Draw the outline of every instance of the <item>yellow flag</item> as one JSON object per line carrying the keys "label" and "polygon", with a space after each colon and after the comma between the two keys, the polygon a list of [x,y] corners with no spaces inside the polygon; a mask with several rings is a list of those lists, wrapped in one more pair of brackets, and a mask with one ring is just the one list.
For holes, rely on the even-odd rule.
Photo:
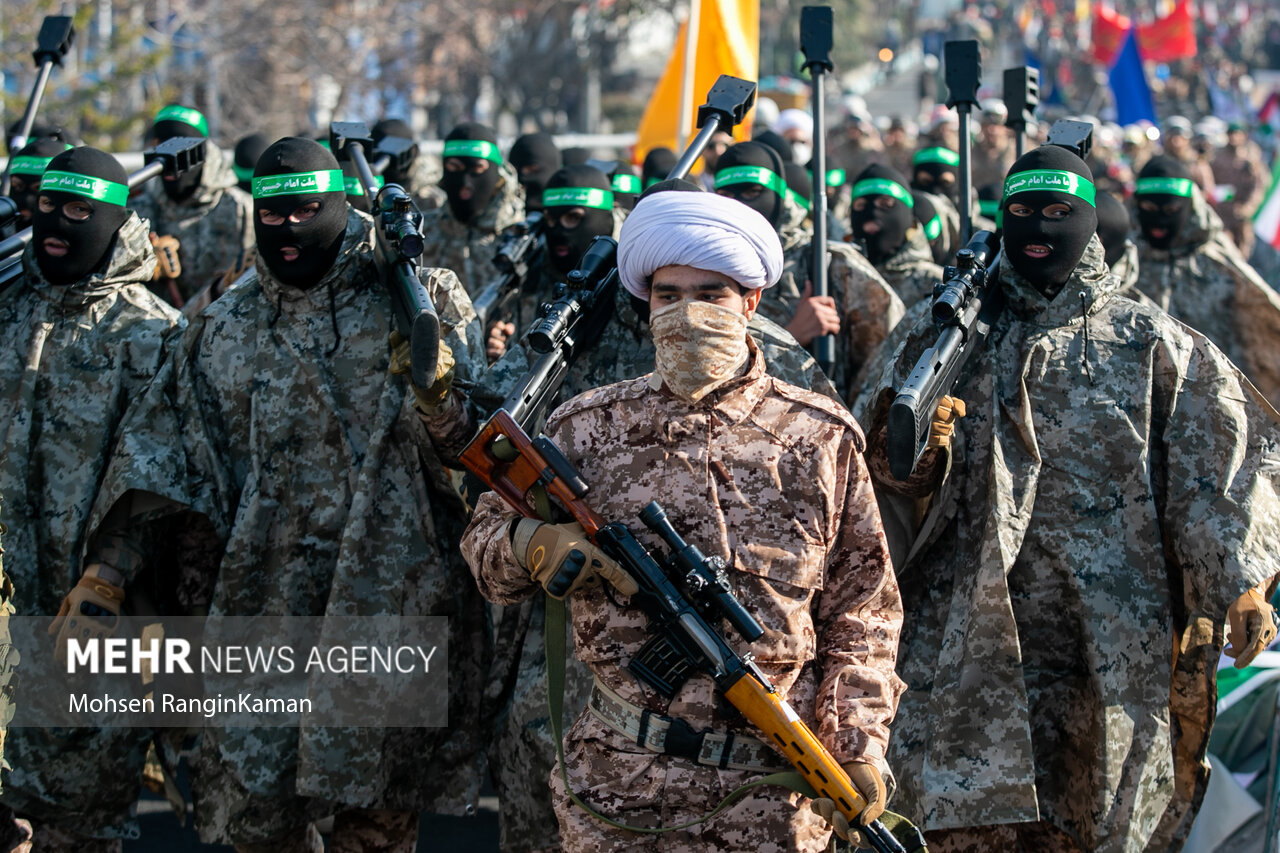
{"label": "yellow flag", "polygon": [[[753,81],[757,80],[759,48],[759,0],[690,0],[698,8],[692,95],[683,122],[686,140],[691,140],[696,131],[696,112],[718,77],[725,74]],[[666,147],[676,150],[679,134],[681,94],[685,60],[687,21],[680,26],[674,49],[638,127],[634,162],[640,163],[649,150],[656,147]],[[750,117],[734,130],[735,139],[749,139]]]}

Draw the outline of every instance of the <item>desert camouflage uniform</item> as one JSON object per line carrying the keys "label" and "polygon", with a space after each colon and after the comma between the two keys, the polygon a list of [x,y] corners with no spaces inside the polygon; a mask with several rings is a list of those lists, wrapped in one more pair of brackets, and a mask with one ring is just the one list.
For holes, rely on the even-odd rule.
{"label": "desert camouflage uniform", "polygon": [[1206,203],[1197,189],[1193,189],[1191,217],[1183,234],[1176,238],[1170,250],[1155,249],[1139,236],[1140,267],[1137,288],[1168,313],[1205,335],[1234,362],[1272,404],[1280,402],[1280,296],[1248,265],[1223,230],[1221,221]]}
{"label": "desert camouflage uniform", "polygon": [[1270,185],[1270,174],[1264,163],[1260,150],[1253,142],[1247,141],[1237,151],[1226,145],[1218,151],[1211,165],[1216,184],[1231,188],[1231,197],[1215,204],[1215,208],[1224,223],[1224,227],[1244,257],[1249,257],[1255,237],[1252,224],[1252,217]]}
{"label": "desert camouflage uniform", "polygon": [[[841,333],[837,337],[835,375],[830,378],[840,392],[847,396],[851,380],[860,373],[862,366],[901,318],[903,311],[902,302],[866,258],[850,245],[828,239],[828,287],[841,317]],[[757,312],[783,328],[793,319],[812,268],[812,232],[801,225],[805,211],[786,199],[789,221],[779,232],[785,255],[783,271],[777,284],[765,290]]]}
{"label": "desert camouflage uniform", "polygon": [[[502,805],[500,824],[503,851],[544,849],[556,845],[559,831],[551,809],[550,791],[543,783],[555,760],[555,746],[548,724],[543,643],[544,606],[541,596],[502,608],[496,613],[497,639],[489,690],[499,733],[490,750],[490,764]],[[557,401],[565,400],[602,386],[631,379],[653,371],[654,349],[646,320],[642,319],[630,294],[619,286],[615,299],[615,313],[598,340],[585,350],[566,377]],[[770,373],[781,380],[840,400],[835,389],[813,359],[786,331],[756,313],[747,329],[762,350]],[[522,339],[483,375],[471,398],[484,417],[496,410],[528,371],[538,355]],[[586,667],[571,659],[567,663],[564,707],[570,716],[585,707],[592,679]]]}
{"label": "desert camouflage uniform", "polygon": [[934,285],[942,280],[943,268],[933,261],[932,250],[921,226],[913,225],[909,231],[905,242],[895,253],[876,268],[890,287],[894,289],[908,311],[919,302],[932,299]]}
{"label": "desert camouflage uniform", "polygon": [[[482,603],[454,547],[464,518],[403,378],[388,373],[390,306],[373,264],[369,218],[350,210],[343,247],[331,272],[307,292],[280,284],[263,265],[194,320],[144,398],[130,411],[130,428],[108,470],[98,513],[131,490],[145,491],[208,517],[223,548],[205,636],[215,636],[223,619],[269,617],[340,626],[342,616],[376,616],[405,624],[432,615],[449,617],[449,728],[206,728],[192,766],[192,785],[201,837],[257,845],[291,833],[300,835],[310,820],[344,809],[461,812],[474,801],[479,783],[476,721],[487,650]],[[422,279],[439,312],[444,337],[457,358],[456,383],[464,388],[476,373],[479,333],[471,306],[451,272],[426,268]]]}
{"label": "desert camouflage uniform", "polygon": [[492,260],[501,231],[524,220],[524,198],[514,168],[504,161],[499,167],[502,180],[489,203],[471,224],[460,223],[453,215],[447,203],[425,213],[422,228],[425,241],[424,251],[419,260],[424,266],[450,269],[456,274],[468,294],[473,295],[500,274]]}
{"label": "desert camouflage uniform", "polygon": [[[143,222],[131,214],[119,230],[107,268],[73,285],[56,287],[43,277],[30,245],[22,255],[23,279],[0,295],[0,329],[8,343],[0,357],[0,490],[5,502],[7,572],[18,590],[12,600],[18,614],[53,619],[63,598],[79,580],[89,543],[86,526],[128,402],[141,394],[162,363],[162,341],[181,321],[179,314],[146,289],[156,263]],[[5,784],[3,803],[41,823],[86,836],[113,838],[136,836],[138,829],[132,815],[150,731],[142,728],[92,728],[50,729],[33,727],[10,730],[5,757],[13,767]],[[24,678],[56,677],[39,667],[53,665],[52,641],[46,649],[23,649]]]}
{"label": "desert camouflage uniform", "polygon": [[[1120,284],[1106,269],[1096,236],[1058,299],[1048,304],[1005,263],[999,270],[1008,305],[954,393],[967,403],[945,476],[920,526],[915,523],[943,462],[931,456],[907,485],[892,480],[883,461],[883,393],[867,395],[872,438],[868,456],[904,595],[905,620],[898,671],[907,682],[888,755],[900,787],[894,807],[930,831],[1047,822],[1088,852],[1177,850],[1202,795],[1226,608],[1237,596],[1275,573],[1280,540],[1280,508],[1275,481],[1280,439],[1275,413],[1211,342],[1151,306],[1114,296]],[[887,355],[879,388],[896,388],[937,331],[924,319],[898,353]]]}
{"label": "desert camouflage uniform", "polygon": [[[767,630],[748,650],[839,761],[880,761],[900,684],[892,670],[901,614],[870,484],[861,461],[862,435],[842,405],[767,376],[759,347],[749,340],[751,359],[747,371],[693,406],[651,386],[652,374],[578,396],[552,413],[547,432],[592,486],[592,508],[631,527],[647,548],[661,547],[635,516],[650,498],[659,498],[687,540],[728,561],[736,595]],[[584,710],[565,737],[569,786],[607,816],[635,825],[667,825],[699,816],[730,790],[760,774],[722,770],[638,749]],[[570,804],[558,772],[551,773],[562,844],[568,851],[722,849],[771,851],[824,849],[829,832],[792,794],[777,788],[759,788],[715,819],[691,829],[657,836],[638,836],[605,827]],[[577,656],[603,684],[631,703],[705,727],[752,737],[759,735],[725,704],[706,675],[694,675],[670,702],[650,693],[624,669],[647,638],[646,618],[596,587],[577,592],[571,611]],[[514,605],[539,590],[515,562],[506,528],[514,515],[493,493],[483,495],[461,547],[487,599]]]}
{"label": "desert camouflage uniform", "polygon": [[156,234],[173,236],[178,239],[182,274],[177,280],[178,291],[185,303],[227,271],[239,265],[242,257],[250,254],[255,244],[252,198],[236,186],[237,178],[217,145],[208,144],[200,184],[191,198],[176,203],[164,193],[162,178],[151,181],[140,195],[130,200],[130,205]]}

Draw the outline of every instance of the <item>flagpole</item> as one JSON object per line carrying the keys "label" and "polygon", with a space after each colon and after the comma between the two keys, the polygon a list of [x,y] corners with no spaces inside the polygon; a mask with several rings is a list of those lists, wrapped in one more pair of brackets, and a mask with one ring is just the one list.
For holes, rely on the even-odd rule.
{"label": "flagpole", "polygon": [[682,66],[682,80],[677,128],[677,150],[682,152],[686,148],[689,131],[691,126],[696,72],[696,51],[697,47],[701,0],[690,0],[690,7],[685,32],[685,48]]}

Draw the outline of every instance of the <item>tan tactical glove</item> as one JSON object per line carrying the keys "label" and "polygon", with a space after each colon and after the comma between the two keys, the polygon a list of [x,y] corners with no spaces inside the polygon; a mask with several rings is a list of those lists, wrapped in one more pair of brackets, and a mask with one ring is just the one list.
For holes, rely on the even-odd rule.
{"label": "tan tactical glove", "polygon": [[57,615],[48,627],[48,635],[56,637],[55,658],[61,666],[65,666],[68,640],[73,637],[82,640],[111,637],[119,627],[121,605],[126,595],[120,585],[124,580],[119,574],[105,564],[95,563],[86,568],[79,582],[64,599]]}
{"label": "tan tactical glove", "polygon": [[966,408],[963,400],[949,396],[944,396],[940,401],[935,412],[934,418],[931,424],[927,444],[927,448],[944,448],[949,447],[956,420],[965,416]]}
{"label": "tan tactical glove", "polygon": [[[873,764],[861,762],[851,762],[841,766],[868,804],[857,818],[860,825],[865,825],[878,818],[884,811],[887,801],[887,793],[884,781],[879,771]],[[829,823],[837,836],[860,848],[870,848],[870,844],[857,829],[849,824],[844,814],[837,809],[834,801],[827,798],[816,798],[810,802],[810,809]]]}
{"label": "tan tactical glove", "polygon": [[1234,667],[1246,668],[1275,638],[1277,633],[1274,608],[1264,599],[1264,592],[1269,580],[1247,591],[1231,604],[1227,614],[1230,643],[1224,650],[1225,655],[1235,659]]}
{"label": "tan tactical glove", "polygon": [[[414,406],[425,415],[439,414],[448,395],[454,376],[456,363],[451,348],[441,339],[439,346],[439,351],[436,372],[436,381],[429,389],[419,389],[410,381],[416,399]],[[390,333],[390,343],[392,350],[389,372],[398,375],[408,375],[411,368],[411,359],[409,343],[396,329]]]}
{"label": "tan tactical glove", "polygon": [[638,586],[629,573],[589,542],[582,527],[575,522],[563,524],[552,524],[523,518],[517,525],[512,539],[513,549],[517,560],[552,597],[563,599],[600,577],[605,579],[624,595],[632,595],[638,591]]}
{"label": "tan tactical glove", "polygon": [[149,238],[155,252],[158,262],[153,277],[153,281],[158,281],[164,279],[175,279],[181,276],[182,270],[178,252],[181,244],[178,239],[170,235],[161,236],[151,231]]}

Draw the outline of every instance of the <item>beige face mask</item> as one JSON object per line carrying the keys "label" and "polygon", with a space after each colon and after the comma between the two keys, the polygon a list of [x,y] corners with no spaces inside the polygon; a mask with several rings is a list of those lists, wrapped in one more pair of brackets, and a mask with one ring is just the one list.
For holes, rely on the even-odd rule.
{"label": "beige face mask", "polygon": [[655,374],[677,397],[695,403],[736,375],[747,360],[748,350],[746,339],[748,320],[743,314],[708,302],[692,300],[683,300],[658,310],[651,315],[650,328],[655,347]]}

